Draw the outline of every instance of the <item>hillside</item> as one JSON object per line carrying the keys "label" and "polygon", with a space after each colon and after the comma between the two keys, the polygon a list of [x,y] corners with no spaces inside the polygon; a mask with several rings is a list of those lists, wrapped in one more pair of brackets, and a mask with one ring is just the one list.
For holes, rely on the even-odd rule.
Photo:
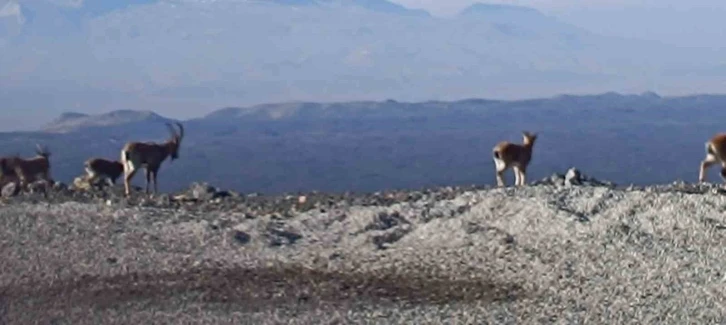
{"label": "hillside", "polygon": [[0,279],[1,323],[139,324],[189,322],[199,323],[314,324],[343,323],[347,324],[456,323],[643,323],[717,323],[726,316],[721,308],[724,261],[724,191],[716,186],[681,184],[622,189],[594,186],[554,186],[546,184],[517,189],[465,189],[452,187],[365,195],[304,192],[307,202],[296,196],[231,196],[203,202],[175,202],[161,196],[154,200],[118,200],[112,197],[81,201],[60,192],[52,194],[53,204],[37,204],[37,199],[20,197],[4,201],[0,213]]}
{"label": "hillside", "polygon": [[719,51],[699,51],[652,42],[602,36],[526,7],[477,4],[452,17],[440,18],[386,1],[329,0],[323,1],[135,1],[122,4],[84,1],[81,6],[60,6],[53,0],[14,1],[9,1],[0,26],[0,66],[13,67],[0,70],[0,105],[15,116],[14,121],[0,121],[0,130],[20,130],[40,126],[36,116],[73,110],[91,114],[120,109],[152,110],[162,115],[184,118],[210,112],[213,108],[234,105],[252,105],[274,101],[343,101],[392,99],[403,101],[449,100],[474,97],[506,99],[551,96],[565,91],[576,94],[616,91],[638,92],[653,89],[667,93],[720,92],[718,77],[712,69],[723,64]]}
{"label": "hillside", "polygon": [[[622,185],[664,183],[677,180],[696,181],[699,164],[704,155],[703,143],[716,132],[724,131],[726,96],[703,95],[683,97],[663,97],[653,93],[634,95],[606,93],[592,96],[566,96],[518,101],[475,99],[457,101],[403,102],[398,101],[321,103],[307,102],[272,104],[239,108],[229,107],[199,118],[183,121],[187,135],[181,144],[180,159],[164,164],[159,175],[160,188],[165,191],[179,189],[194,181],[205,180],[222,187],[244,192],[276,193],[314,190],[327,191],[372,191],[394,188],[417,188],[440,185],[495,184],[490,148],[500,140],[521,141],[520,131],[529,130],[540,133],[529,174],[531,179],[542,178],[575,165]],[[82,162],[93,155],[117,159],[124,142],[129,140],[162,141],[169,136],[162,116],[147,121],[117,124],[112,127],[82,127],[66,133],[29,132],[19,133],[0,133],[0,155],[14,154],[31,155],[36,142],[46,144],[52,152],[52,171],[56,179],[69,183],[83,171]],[[709,174],[712,181],[720,180],[715,167]],[[111,113],[84,117],[94,121]],[[134,184],[143,185],[142,176]],[[507,181],[512,182],[513,176],[508,173]]]}
{"label": "hillside", "polygon": [[120,126],[131,128],[135,126],[142,125],[147,128],[152,127],[171,121],[171,120],[160,116],[154,112],[146,111],[119,110],[108,113],[91,116],[87,114],[72,112],[67,112],[63,114],[43,127],[41,131],[51,133],[65,133],[77,131],[88,131],[95,128],[106,128]]}

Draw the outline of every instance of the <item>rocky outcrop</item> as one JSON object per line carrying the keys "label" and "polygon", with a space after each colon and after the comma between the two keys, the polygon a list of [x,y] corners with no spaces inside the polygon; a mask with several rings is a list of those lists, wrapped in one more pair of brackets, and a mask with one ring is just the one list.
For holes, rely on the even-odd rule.
{"label": "rocky outcrop", "polygon": [[614,187],[617,185],[608,181],[603,181],[590,177],[573,167],[567,170],[567,172],[563,174],[556,173],[550,176],[534,182],[531,185],[540,185],[563,186],[597,186]]}

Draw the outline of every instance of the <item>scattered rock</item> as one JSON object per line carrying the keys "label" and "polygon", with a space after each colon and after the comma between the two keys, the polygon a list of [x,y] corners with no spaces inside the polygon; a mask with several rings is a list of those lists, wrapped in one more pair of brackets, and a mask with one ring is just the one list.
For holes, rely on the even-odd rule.
{"label": "scattered rock", "polygon": [[51,187],[47,185],[49,185],[46,181],[42,180],[39,180],[28,184],[28,189],[29,193],[33,194],[36,193],[40,193],[47,194],[47,189]]}
{"label": "scattered rock", "polygon": [[172,199],[170,195],[162,193],[163,194],[157,194],[155,197],[155,203],[159,206],[170,206],[172,203]]}
{"label": "scattered rock", "polygon": [[7,198],[15,196],[20,192],[20,187],[15,183],[7,183],[2,189],[1,193],[2,197]]}
{"label": "scattered rock", "polygon": [[581,175],[579,171],[575,168],[574,167],[569,169],[565,175],[564,183],[566,186],[577,185],[581,185]]}
{"label": "scattered rock", "polygon": [[234,238],[236,242],[242,245],[248,244],[251,240],[251,236],[247,233],[243,231],[239,230],[234,230],[232,233],[232,237]]}
{"label": "scattered rock", "polygon": [[555,173],[549,177],[533,182],[532,185],[557,186],[596,186],[615,187],[614,183],[606,181],[602,181],[588,176],[584,174],[574,167],[571,168],[564,174]]}
{"label": "scattered rock", "polygon": [[217,189],[211,186],[206,183],[198,183],[194,182],[191,186],[189,190],[192,198],[199,200],[208,201],[216,198],[217,193]]}
{"label": "scattered rock", "polygon": [[215,198],[219,199],[231,197],[234,197],[233,193],[229,191],[223,190],[217,190],[217,191],[215,194]]}
{"label": "scattered rock", "polygon": [[87,177],[81,176],[74,178],[73,185],[73,189],[80,190],[90,190],[92,186],[91,185],[88,181]]}
{"label": "scattered rock", "polygon": [[197,199],[191,197],[186,194],[179,194],[181,195],[176,195],[171,198],[175,201],[184,202],[188,202],[197,201]]}
{"label": "scattered rock", "polygon": [[394,227],[400,225],[409,223],[406,219],[402,217],[398,211],[392,213],[380,212],[375,218],[373,222],[367,225],[364,230],[366,231],[375,230],[386,230]]}
{"label": "scattered rock", "polygon": [[273,222],[268,223],[266,230],[266,236],[269,242],[269,245],[273,247],[287,245],[291,245],[298,241],[302,236],[290,227],[281,222]]}
{"label": "scattered rock", "polygon": [[53,186],[52,187],[54,191],[65,191],[69,188],[68,187],[65,183],[59,182],[54,182]]}
{"label": "scattered rock", "polygon": [[411,231],[411,227],[408,225],[400,227],[371,236],[372,243],[379,249],[384,249],[388,248],[392,244],[398,241]]}

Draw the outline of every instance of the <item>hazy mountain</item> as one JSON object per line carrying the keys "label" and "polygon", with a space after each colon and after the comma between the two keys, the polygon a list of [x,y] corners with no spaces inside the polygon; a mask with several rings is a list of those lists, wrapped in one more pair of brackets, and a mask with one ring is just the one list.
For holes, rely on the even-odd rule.
{"label": "hazy mountain", "polygon": [[[170,1],[132,1],[122,5],[100,2],[91,7],[89,2],[68,2],[63,6],[48,0],[15,2],[24,18],[19,31],[0,36],[0,66],[10,68],[0,69],[0,104],[15,117],[13,122],[0,121],[0,129],[38,128],[49,120],[39,118],[43,112],[57,114],[68,110],[89,113],[121,109],[151,110],[172,117],[200,116],[216,107],[254,104],[275,101],[335,101],[395,99],[401,101],[452,100],[471,97],[512,98],[547,96],[560,93],[629,92],[653,89],[668,92],[709,92],[717,87],[713,74],[692,74],[721,64],[721,55],[654,43],[601,36],[568,24],[530,8],[482,4],[474,5],[453,18],[433,17],[419,10],[411,10],[387,1],[338,0],[298,1]],[[3,21],[17,22],[17,17],[7,14]]]}
{"label": "hazy mountain", "polygon": [[691,48],[698,51],[716,51],[722,53],[726,50],[726,44],[719,41],[721,36],[726,28],[726,24],[722,18],[726,12],[726,7],[721,1],[707,0],[700,0],[695,3],[682,2],[678,3],[674,1],[672,3],[662,2],[641,3],[633,2],[595,8],[591,6],[576,6],[554,10],[557,17],[571,23],[601,34],[622,37],[654,40],[678,46]]}
{"label": "hazy mountain", "polygon": [[[414,188],[432,185],[495,184],[491,148],[500,140],[520,141],[522,129],[540,133],[528,179],[535,180],[575,166],[592,175],[624,184],[665,183],[680,179],[695,182],[700,161],[704,155],[703,143],[716,132],[723,131],[722,121],[726,120],[726,96],[663,97],[653,93],[626,95],[613,92],[586,96],[565,95],[549,98],[513,101],[474,99],[455,101],[401,102],[397,101],[320,103],[310,102],[293,102],[221,109],[204,117],[183,121],[187,134],[182,143],[179,160],[164,163],[160,176],[161,189],[177,189],[195,181],[206,181],[224,188],[272,193],[302,190],[369,191],[390,188]],[[145,112],[112,113],[97,115],[65,114],[60,121],[77,127],[66,133],[31,132],[17,133],[0,133],[0,154],[32,155],[35,143],[46,144],[52,151],[53,173],[58,180],[68,181],[82,172],[84,160],[92,156],[117,158],[123,143],[129,140],[161,141],[169,137],[163,116],[107,127],[73,121],[95,121],[118,115],[147,116]],[[710,173],[710,181],[719,182],[718,173],[715,167]],[[141,176],[134,182],[143,184]],[[513,176],[508,174],[509,184]]]}
{"label": "hazy mountain", "polygon": [[54,133],[65,133],[77,131],[82,131],[91,128],[117,126],[130,127],[130,124],[150,125],[156,125],[160,123],[168,122],[170,120],[150,111],[119,110],[104,114],[90,116],[86,114],[74,112],[67,112],[43,127],[42,131]]}

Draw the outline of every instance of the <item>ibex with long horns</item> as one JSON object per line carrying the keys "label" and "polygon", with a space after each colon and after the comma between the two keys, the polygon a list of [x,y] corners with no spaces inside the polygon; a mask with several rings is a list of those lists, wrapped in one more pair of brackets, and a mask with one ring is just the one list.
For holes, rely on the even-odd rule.
{"label": "ibex with long horns", "polygon": [[130,181],[134,176],[139,168],[144,168],[146,176],[146,189],[145,193],[149,195],[149,183],[153,181],[155,194],[157,191],[157,174],[162,162],[169,156],[172,161],[178,158],[178,154],[180,143],[184,136],[184,128],[180,123],[175,122],[179,129],[178,133],[170,123],[166,123],[172,137],[163,143],[147,142],[139,142],[135,141],[126,143],[121,151],[121,162],[124,168],[124,179],[125,195],[130,197]]}

